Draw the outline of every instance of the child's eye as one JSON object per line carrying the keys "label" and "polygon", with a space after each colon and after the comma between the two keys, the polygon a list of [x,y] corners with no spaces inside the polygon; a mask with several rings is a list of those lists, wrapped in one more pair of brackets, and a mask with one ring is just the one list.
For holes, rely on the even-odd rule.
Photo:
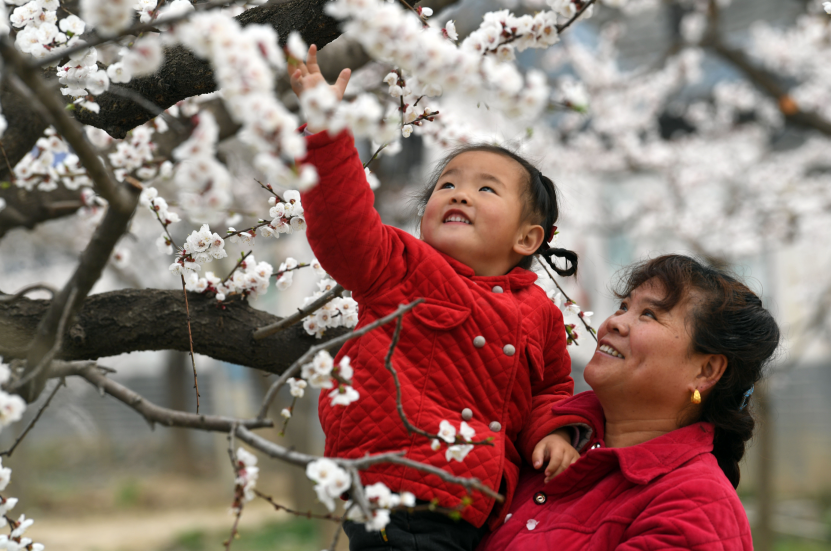
{"label": "child's eye", "polygon": [[495,193],[495,190],[492,188],[488,186],[484,186],[478,191],[484,191],[492,193]]}
{"label": "child's eye", "polygon": [[440,189],[454,189],[455,187],[452,183],[448,182],[441,184]]}

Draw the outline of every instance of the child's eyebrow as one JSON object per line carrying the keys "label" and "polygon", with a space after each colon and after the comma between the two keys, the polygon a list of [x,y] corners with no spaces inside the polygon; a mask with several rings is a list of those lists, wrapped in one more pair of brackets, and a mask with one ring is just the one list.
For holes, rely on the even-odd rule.
{"label": "child's eyebrow", "polygon": [[[495,176],[489,173],[479,172],[475,174],[476,179],[482,180],[491,181],[500,185],[504,186],[503,182]],[[456,168],[451,168],[442,173],[441,178],[447,177],[451,175],[458,174],[459,170]]]}

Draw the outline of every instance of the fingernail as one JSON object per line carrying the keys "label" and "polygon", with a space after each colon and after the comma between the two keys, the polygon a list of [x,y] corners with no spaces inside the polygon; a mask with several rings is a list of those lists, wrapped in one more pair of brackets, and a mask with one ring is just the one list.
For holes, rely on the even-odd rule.
{"label": "fingernail", "polygon": [[533,463],[535,468],[539,468],[540,467],[540,463],[541,462],[537,461]]}

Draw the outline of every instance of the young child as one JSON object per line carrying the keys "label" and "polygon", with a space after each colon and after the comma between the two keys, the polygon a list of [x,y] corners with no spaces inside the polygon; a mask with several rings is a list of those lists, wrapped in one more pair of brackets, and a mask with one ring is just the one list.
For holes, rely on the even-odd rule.
{"label": "young child", "polygon": [[[404,450],[407,458],[439,467],[456,476],[474,477],[506,497],[502,504],[475,492],[471,504],[461,510],[462,523],[434,513],[395,513],[383,534],[367,532],[361,524],[346,523],[351,549],[387,548],[400,549],[473,549],[488,527],[499,526],[510,504],[523,459],[538,468],[546,464],[546,475],[551,478],[578,458],[566,430],[552,431],[570,423],[551,414],[551,404],[571,396],[573,389],[562,314],[535,283],[537,276],[528,269],[535,253],[565,257],[572,265],[560,275],[575,273],[577,256],[569,251],[547,248],[558,214],[555,185],[522,157],[497,146],[470,146],[455,151],[439,167],[422,200],[421,240],[399,229],[382,224],[351,136],[346,131],[335,137],[323,132],[309,134],[307,161],[316,167],[321,182],[303,196],[308,239],[323,268],[348,290],[359,304],[359,328],[421,297],[427,300],[404,316],[403,329],[392,359],[401,384],[404,410],[411,424],[435,434],[445,419],[458,431],[463,421],[475,431],[474,441],[492,438],[493,446],[475,445],[463,461],[452,460],[446,446],[434,450],[428,437],[408,433],[396,411],[396,387],[384,364],[395,326],[393,322],[346,343],[338,356],[348,355],[354,368],[353,384],[361,399],[346,407],[334,406],[322,395],[318,413],[326,436],[325,455],[350,458]],[[394,492],[410,491],[421,501],[435,500],[444,508],[460,507],[467,494],[465,488],[409,468],[384,463],[362,474],[364,484],[382,482]],[[316,62],[316,48],[310,47],[307,60],[291,76],[292,88],[298,96],[324,82]],[[341,99],[350,74],[347,68],[331,88]]]}

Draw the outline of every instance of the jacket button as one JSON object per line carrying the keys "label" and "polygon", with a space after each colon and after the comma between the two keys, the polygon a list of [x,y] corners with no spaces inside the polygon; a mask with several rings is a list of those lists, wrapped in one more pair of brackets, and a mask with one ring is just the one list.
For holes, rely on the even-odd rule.
{"label": "jacket button", "polygon": [[509,356],[513,356],[514,355],[516,350],[514,346],[510,344],[508,344],[503,347],[503,351],[505,355]]}
{"label": "jacket button", "polygon": [[601,447],[601,445],[599,442],[592,445],[590,449],[597,449]]}
{"label": "jacket button", "polygon": [[545,504],[547,500],[547,496],[543,492],[539,492],[535,494],[533,499],[536,504],[541,505]]}
{"label": "jacket button", "polygon": [[492,288],[492,292],[497,293],[503,293],[503,291],[504,291],[502,287],[497,285]]}
{"label": "jacket button", "polygon": [[480,348],[484,347],[486,343],[486,339],[484,337],[480,335],[481,336],[477,336],[473,339],[473,343],[476,348]]}
{"label": "jacket button", "polygon": [[473,411],[469,408],[464,408],[461,413],[462,419],[465,421],[469,421],[471,420],[473,416]]}
{"label": "jacket button", "polygon": [[493,432],[499,432],[502,428],[500,423],[498,421],[494,421],[489,424],[489,429]]}

